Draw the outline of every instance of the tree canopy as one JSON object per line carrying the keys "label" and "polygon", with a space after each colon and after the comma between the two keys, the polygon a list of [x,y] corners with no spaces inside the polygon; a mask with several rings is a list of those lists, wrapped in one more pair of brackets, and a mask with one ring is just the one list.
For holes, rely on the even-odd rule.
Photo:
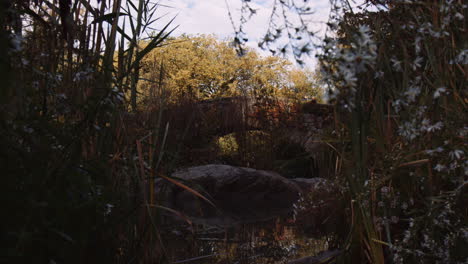
{"label": "tree canopy", "polygon": [[213,35],[201,35],[195,36],[183,35],[172,39],[167,46],[154,50],[142,61],[142,81],[139,88],[143,99],[150,99],[161,83],[157,80],[163,79],[164,90],[172,101],[184,98],[199,100],[242,95],[257,96],[279,96],[297,100],[320,96],[321,92],[317,85],[312,71],[295,68],[292,63],[283,58],[270,56],[264,57],[252,49],[248,50],[244,56],[238,56],[230,42],[217,40]]}

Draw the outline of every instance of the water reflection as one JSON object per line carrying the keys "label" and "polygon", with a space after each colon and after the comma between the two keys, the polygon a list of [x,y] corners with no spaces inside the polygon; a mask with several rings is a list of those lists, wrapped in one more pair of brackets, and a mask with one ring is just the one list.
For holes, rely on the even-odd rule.
{"label": "water reflection", "polygon": [[221,228],[202,226],[180,228],[176,227],[170,231],[164,233],[164,240],[167,241],[166,246],[167,252],[173,263],[186,263],[229,264],[236,263],[240,264],[247,263],[259,264],[269,263],[273,264],[286,263],[289,261],[307,256],[313,256],[328,249],[335,239],[333,235],[318,237],[312,237],[303,232],[302,228],[293,224],[283,222],[280,218],[273,221],[240,225],[235,227],[225,228]]}

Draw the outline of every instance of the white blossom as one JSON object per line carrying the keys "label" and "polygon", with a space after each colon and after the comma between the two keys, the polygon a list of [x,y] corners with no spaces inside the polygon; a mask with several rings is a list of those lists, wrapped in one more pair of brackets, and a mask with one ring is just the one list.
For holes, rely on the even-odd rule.
{"label": "white blossom", "polygon": [[384,72],[380,71],[376,71],[374,75],[374,79],[379,79],[383,77],[384,76]]}
{"label": "white blossom", "polygon": [[421,89],[419,86],[410,86],[409,88],[404,94],[407,96],[408,102],[414,102],[416,98],[420,93]]}
{"label": "white blossom", "polygon": [[408,204],[405,202],[403,202],[401,206],[402,209],[405,210],[408,208]]}
{"label": "white blossom", "polygon": [[417,57],[414,61],[412,65],[413,70],[417,70],[416,69],[421,67],[421,62],[422,64],[423,58],[421,57]]}
{"label": "white blossom", "polygon": [[454,59],[449,61],[449,64],[464,64],[464,65],[468,64],[468,49],[464,49],[460,51],[460,52]]}
{"label": "white blossom", "polygon": [[441,94],[446,92],[446,88],[444,87],[440,87],[435,90],[437,91],[435,91],[433,96],[434,98],[435,99],[439,97],[440,97]]}
{"label": "white blossom", "polygon": [[402,106],[406,106],[407,104],[406,102],[400,99],[395,100],[392,104],[394,109],[396,113],[400,112],[400,111],[402,107]]}
{"label": "white blossom", "polygon": [[463,20],[464,18],[464,17],[461,13],[457,12],[456,11],[455,17],[460,20]]}
{"label": "white blossom", "polygon": [[109,215],[111,213],[112,209],[112,208],[115,206],[111,204],[107,204],[105,205],[105,209],[104,213],[105,215]]}
{"label": "white blossom", "polygon": [[447,168],[446,166],[441,164],[437,164],[434,168],[434,170],[438,171],[439,172],[446,170]]}
{"label": "white blossom", "polygon": [[412,122],[405,122],[399,127],[398,131],[400,135],[404,137],[408,140],[410,141],[416,138],[420,133],[418,128],[417,130]]}
{"label": "white blossom", "polygon": [[393,58],[391,59],[392,65],[395,71],[400,72],[402,71],[402,62],[396,59],[397,58]]}
{"label": "white blossom", "polygon": [[426,132],[434,132],[438,130],[441,130],[443,126],[443,123],[441,122],[440,121],[432,125],[430,123],[429,119],[424,119],[422,123],[421,131]]}
{"label": "white blossom", "polygon": [[422,38],[419,36],[418,35],[415,39],[415,44],[414,42],[415,50],[416,54],[419,54],[421,50],[421,44]]}
{"label": "white blossom", "polygon": [[465,153],[461,150],[454,150],[450,152],[449,155],[452,159],[460,159],[464,154]]}
{"label": "white blossom", "polygon": [[436,149],[428,150],[425,151],[427,154],[432,155],[435,153],[439,153],[443,152],[443,148],[441,147],[437,147]]}

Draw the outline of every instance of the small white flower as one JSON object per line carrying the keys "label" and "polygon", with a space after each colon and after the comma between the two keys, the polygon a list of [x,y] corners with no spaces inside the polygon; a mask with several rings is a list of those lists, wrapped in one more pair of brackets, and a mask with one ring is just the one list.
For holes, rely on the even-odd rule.
{"label": "small white flower", "polygon": [[452,159],[460,159],[464,154],[465,153],[461,150],[454,150],[449,153],[449,154]]}
{"label": "small white flower", "polygon": [[457,161],[455,161],[450,164],[449,165],[449,170],[454,170],[459,167],[460,167]]}
{"label": "small white flower", "polygon": [[441,94],[446,92],[446,88],[445,87],[441,87],[437,89],[436,90],[434,93],[434,99],[438,98],[438,96],[439,98]]}
{"label": "small white flower", "polygon": [[404,93],[406,95],[409,102],[414,102],[417,96],[420,94],[421,88],[417,86],[410,86],[408,90]]}
{"label": "small white flower", "polygon": [[111,204],[107,204],[105,205],[105,209],[104,213],[105,215],[109,215],[111,213],[112,209],[112,208],[115,206]]}
{"label": "small white flower", "polygon": [[443,123],[440,121],[438,122],[429,128],[428,131],[431,132],[438,130],[439,130],[443,127]]}
{"label": "small white flower", "polygon": [[408,243],[409,239],[410,241],[411,235],[411,234],[409,230],[405,230],[404,234],[403,243]]}
{"label": "small white flower", "polygon": [[419,54],[421,50],[421,42],[422,38],[418,36],[418,37],[415,38],[415,42],[414,44],[416,53]]}
{"label": "small white flower", "polygon": [[423,123],[421,123],[423,128],[427,127],[430,123],[429,119],[425,118],[424,118],[422,122]]}
{"label": "small white flower", "polygon": [[424,124],[423,122],[423,127],[420,129],[423,131],[430,132],[434,132],[438,130],[441,130],[443,126],[443,123],[439,121],[440,122],[438,122],[433,125],[428,124],[430,123]]}
{"label": "small white flower", "polygon": [[398,72],[401,72],[402,70],[402,62],[396,59],[397,58],[392,58],[391,61],[393,65],[394,70]]}
{"label": "small white flower", "polygon": [[458,131],[458,135],[461,137],[465,137],[468,133],[468,127],[466,126],[464,127]]}
{"label": "small white flower", "polygon": [[384,72],[380,71],[376,71],[378,72],[375,72],[374,77],[374,79],[379,79],[383,77],[384,76]]}
{"label": "small white flower", "polygon": [[463,49],[465,50],[461,50],[459,54],[452,60],[449,61],[449,64],[468,64],[468,49]]}
{"label": "small white flower", "polygon": [[435,38],[440,38],[442,35],[440,31],[435,31],[431,29],[429,29],[430,35]]}
{"label": "small white flower", "polygon": [[73,78],[73,81],[86,81],[91,79],[93,71],[93,69],[89,68],[88,69],[76,73]]}
{"label": "small white flower", "polygon": [[434,150],[426,150],[425,153],[431,155],[434,153]]}
{"label": "small white flower", "polygon": [[412,66],[413,70],[417,70],[416,69],[421,67],[421,62],[422,64],[423,58],[421,57],[417,57],[413,63]]}
{"label": "small white flower", "polygon": [[402,106],[404,106],[408,104],[404,101],[400,99],[397,99],[397,100],[392,103],[394,104],[392,104],[394,109],[396,113],[400,112]]}
{"label": "small white flower", "polygon": [[437,164],[434,168],[434,170],[435,170],[439,172],[446,170],[446,166],[441,164]]}
{"label": "small white flower", "polygon": [[408,140],[412,140],[416,138],[420,134],[419,129],[417,129],[415,128],[413,123],[409,122],[405,122],[399,127],[398,131],[400,135],[404,137]]}
{"label": "small white flower", "polygon": [[353,72],[348,71],[346,73],[345,71],[343,76],[346,83],[346,85],[350,86],[352,87],[356,85],[357,78],[356,77]]}
{"label": "small white flower", "polygon": [[386,186],[385,186],[381,188],[381,192],[384,194],[386,194],[390,192],[390,188]]}
{"label": "small white flower", "polygon": [[408,208],[408,204],[405,202],[403,202],[401,206],[402,209],[405,210]]}

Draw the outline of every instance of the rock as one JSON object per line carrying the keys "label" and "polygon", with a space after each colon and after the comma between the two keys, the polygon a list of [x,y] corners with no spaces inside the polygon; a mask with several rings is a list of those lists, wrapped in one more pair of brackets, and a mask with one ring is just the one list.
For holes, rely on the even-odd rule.
{"label": "rock", "polygon": [[238,223],[252,222],[266,220],[288,214],[291,209],[291,205],[298,199],[300,190],[297,185],[274,172],[224,165],[206,165],[180,170],[171,176],[196,190],[215,203],[217,209],[205,201],[194,196],[194,194],[170,183],[158,180],[159,190],[166,189],[167,204],[189,216],[196,221],[221,225],[230,225]]}
{"label": "rock", "polygon": [[[294,206],[298,201],[300,197],[307,197],[311,193],[318,193],[329,195],[336,195],[336,191],[331,191],[331,183],[323,179],[299,179],[289,180],[274,172],[224,165],[205,165],[185,169],[175,172],[171,177],[203,195],[215,204],[216,208],[205,201],[197,197],[191,192],[162,179],[156,181],[157,197],[162,198],[161,203],[166,206],[181,212],[191,218],[193,222],[212,225],[225,226],[230,226],[242,223],[260,222],[281,217],[292,217]],[[306,214],[308,218],[311,214]]]}

